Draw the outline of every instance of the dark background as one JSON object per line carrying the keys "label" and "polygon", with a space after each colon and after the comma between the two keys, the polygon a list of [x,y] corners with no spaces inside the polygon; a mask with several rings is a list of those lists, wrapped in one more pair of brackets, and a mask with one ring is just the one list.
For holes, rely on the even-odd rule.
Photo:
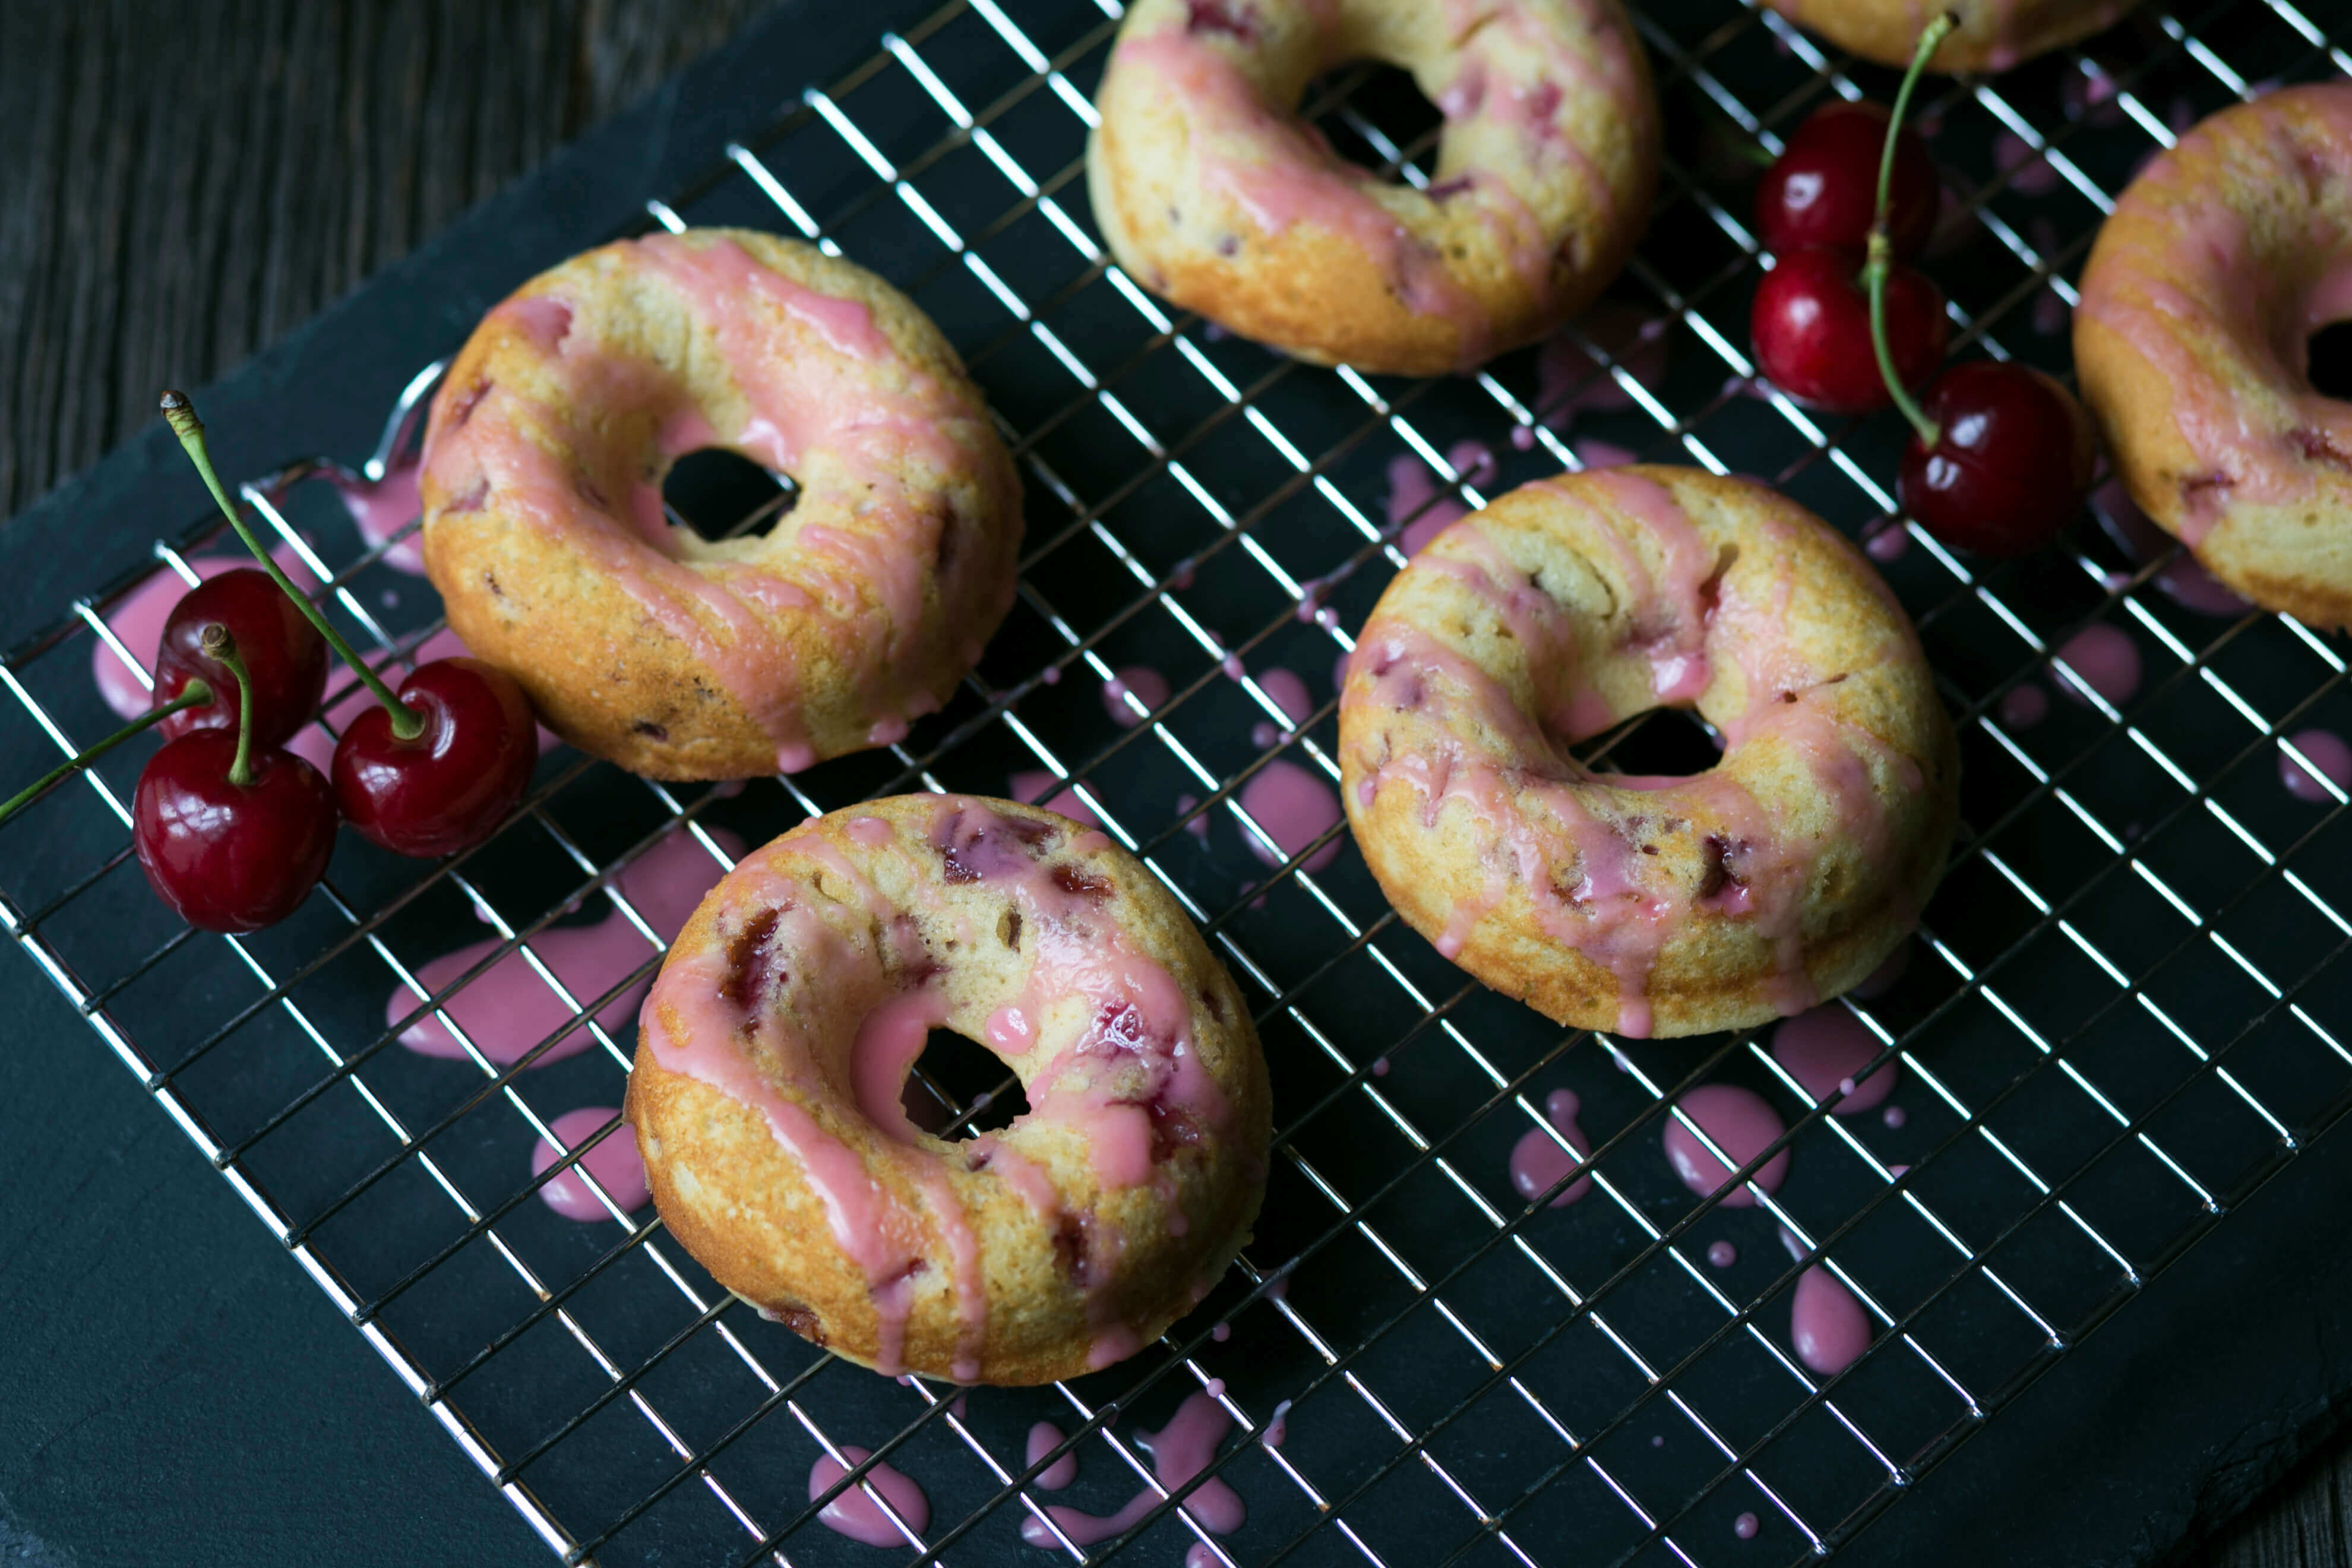
{"label": "dark background", "polygon": [[[765,8],[758,0],[232,0],[195,5],[149,0],[0,1],[0,515],[12,515],[150,420],[162,385],[202,385],[298,324]],[[0,1189],[0,1568],[161,1563],[538,1563],[548,1554],[55,994],[44,986],[0,1053],[0,1135],[13,1157]],[[2352,1450],[2339,1442],[2191,1560],[2221,1568],[2349,1565],[2343,1480]]]}

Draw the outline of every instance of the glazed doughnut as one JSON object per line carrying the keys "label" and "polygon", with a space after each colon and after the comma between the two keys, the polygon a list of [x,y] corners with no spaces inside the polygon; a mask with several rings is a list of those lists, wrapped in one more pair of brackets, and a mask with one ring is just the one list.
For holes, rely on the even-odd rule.
{"label": "glazed doughnut", "polygon": [[2352,82],[2284,89],[2208,119],[2156,160],[2126,189],[2100,232],[2083,275],[2073,340],[2082,390],[2133,500],[2230,589],[2322,628],[2352,624],[2352,405],[2315,391],[2307,378],[2309,336],[2326,324],[2352,317]]}
{"label": "glazed doughnut", "polygon": [[[1345,808],[1368,864],[1403,919],[1472,974],[1561,1024],[1643,1037],[1746,1026],[1798,1012],[1864,979],[1906,936],[1940,871],[1957,818],[1958,748],[1913,629],[1883,582],[1848,543],[1800,507],[1755,482],[1670,467],[1593,470],[1526,485],[1447,528],[1391,582],[1363,628],[1344,680],[1339,732]],[[1687,779],[1599,774],[1572,761],[1564,746],[1659,705],[1693,706],[1726,742],[1719,764]]]}
{"label": "glazed doughnut", "polygon": [[1923,4],[1921,0],[1763,0],[1773,11],[1843,50],[1896,69],[1908,66],[1924,26],[1941,11],[1958,16],[1960,25],[1940,44],[1930,59],[1930,68],[1950,74],[2005,71],[2029,59],[2104,31],[2129,10],[2137,0],[1944,0],[1939,4]]}
{"label": "glazed doughnut", "polygon": [[[813,1342],[875,1370],[1003,1384],[1043,1383],[1108,1365],[1156,1337],[1200,1300],[1244,1245],[1262,1198],[1269,1140],[1269,1092],[1264,1059],[1240,993],[1165,887],[1101,834],[1037,808],[994,800],[919,795],[872,802],[805,823],[742,861],[706,899],[670,950],[646,1005],[628,1108],[664,1222],[719,1281]],[[910,1067],[934,1027],[984,1043],[1021,1079],[1031,1109],[1002,1131],[948,1142],[917,1129],[899,1098]]]}
{"label": "glazed doughnut", "polygon": [[[488,315],[455,360],[434,400],[421,476],[425,563],[460,638],[522,682],[547,726],[580,748],[655,778],[714,779],[795,771],[839,753],[892,742],[950,695],[1011,603],[1020,526],[1019,484],[979,395],[939,331],[901,294],[863,269],[797,243],[748,231],[711,229],[616,242],[572,258],[529,282]],[[764,536],[711,542],[664,520],[659,484],[678,456],[716,446],[795,478],[798,501]]]}
{"label": "glazed doughnut", "polygon": [[[1087,166],[1092,211],[1117,259],[1133,277],[1176,303],[1302,360],[1409,375],[1454,372],[1545,335],[1590,302],[1625,263],[1647,218],[1658,154],[1659,116],[1644,56],[1617,0],[1138,0],[1129,8],[1100,88]],[[1336,64],[1364,58],[1402,66],[1446,118],[1433,180],[1423,192],[1341,161],[1294,112],[1310,79]]]}

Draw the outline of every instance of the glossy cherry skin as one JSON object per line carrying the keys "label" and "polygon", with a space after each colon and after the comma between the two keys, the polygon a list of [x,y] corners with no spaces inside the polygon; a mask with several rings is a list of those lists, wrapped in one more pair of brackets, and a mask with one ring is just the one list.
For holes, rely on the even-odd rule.
{"label": "glossy cherry skin", "polygon": [[[1868,296],[1861,282],[1862,251],[1844,247],[1813,247],[1783,253],[1759,287],[1751,309],[1751,339],[1759,369],[1764,376],[1798,401],[1834,413],[1863,413],[1891,402],[1876,363],[1870,332]],[[1886,285],[1886,330],[1895,369],[1906,388],[1920,384],[1933,373],[1943,354],[1948,329],[1940,289],[1916,269],[1897,264],[1892,268]]]}
{"label": "glossy cherry skin", "polygon": [[174,713],[156,727],[168,739],[205,729],[236,732],[240,719],[237,681],[226,668],[201,650],[201,637],[207,625],[221,624],[229,633],[254,681],[254,747],[277,747],[298,732],[319,709],[331,658],[324,638],[265,572],[245,567],[208,578],[184,595],[167,615],[156,654],[154,703],[159,707],[177,698],[191,678],[202,677],[215,693],[213,701]]}
{"label": "glossy cherry skin", "polygon": [[252,783],[242,786],[228,782],[236,747],[234,731],[201,731],[173,741],[157,752],[142,771],[134,796],[132,822],[136,857],[159,897],[193,927],[221,932],[248,932],[274,924],[292,914],[321,877],[332,852],[336,826],[334,801],[326,781],[310,763],[283,750],[255,748],[251,755]]}
{"label": "glossy cherry skin", "polygon": [[2077,400],[2054,380],[2027,366],[1987,361],[1973,361],[1953,366],[1938,377],[1921,405],[1940,435],[1932,449],[1913,436],[1901,460],[1897,489],[1906,510],[1941,542],[1984,555],[2000,557],[2021,555],[2050,544],[2084,507],[2091,484],[2096,447],[2089,419]]}
{"label": "glossy cherry skin", "polygon": [[[1801,124],[1763,177],[1755,197],[1755,220],[1763,245],[1776,255],[1807,245],[1864,246],[1874,216],[1877,178],[1889,118],[1888,110],[1875,103],[1838,101],[1819,108]],[[1924,142],[1907,127],[1898,137],[1889,194],[1888,237],[1896,257],[1915,256],[1925,247],[1939,213],[1942,190]]]}
{"label": "glossy cherry skin", "polygon": [[454,853],[487,838],[523,797],[538,755],[535,719],[520,686],[509,675],[476,658],[434,660],[419,668],[399,689],[402,701],[425,718],[423,733],[406,742],[393,735],[390,714],[380,705],[367,710],[344,730],[331,764],[335,797],[347,821],[371,841],[397,853],[425,858]]}

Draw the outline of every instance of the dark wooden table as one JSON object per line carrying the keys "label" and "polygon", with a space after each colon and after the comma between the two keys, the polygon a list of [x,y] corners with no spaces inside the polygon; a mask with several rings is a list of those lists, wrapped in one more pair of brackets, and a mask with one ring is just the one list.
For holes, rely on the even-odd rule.
{"label": "dark wooden table", "polygon": [[[0,5],[0,516],[10,515],[152,418],[158,388],[204,384],[291,328],[741,24],[762,0],[11,0]],[[31,1568],[142,1563],[533,1562],[542,1555],[517,1520],[415,1406],[60,1005],[18,1027],[0,1063],[0,1127],[16,1171],[0,1193],[0,1563]],[[2352,1442],[2325,1451],[2193,1559],[2217,1568],[2352,1568],[2347,1518]]]}

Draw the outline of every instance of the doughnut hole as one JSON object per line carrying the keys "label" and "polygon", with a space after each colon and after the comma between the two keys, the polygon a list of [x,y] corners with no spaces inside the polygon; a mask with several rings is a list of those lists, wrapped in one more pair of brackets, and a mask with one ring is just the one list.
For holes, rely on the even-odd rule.
{"label": "doughnut hole", "polygon": [[[1433,163],[1444,117],[1420,89],[1410,71],[1390,63],[1358,59],[1315,78],[1307,87],[1299,106],[1302,111],[1325,110],[1313,123],[1337,156],[1392,184],[1403,183],[1391,160],[1399,152],[1425,172]],[[1343,100],[1360,122],[1376,128],[1395,150],[1391,153],[1369,140],[1336,110]]]}
{"label": "doughnut hole", "polygon": [[2306,378],[2314,390],[2326,397],[2352,402],[2352,321],[2327,323],[2311,333],[2306,342]]}
{"label": "doughnut hole", "polygon": [[679,456],[663,479],[661,490],[664,508],[708,542],[765,536],[797,500],[798,489],[787,476],[780,476],[734,451],[706,447]]}
{"label": "doughnut hole", "polygon": [[[964,1139],[1001,1130],[1030,1110],[1019,1079],[992,1051],[950,1030],[934,1028],[901,1089],[901,1101],[914,1124],[935,1136]],[[955,1116],[966,1107],[976,1107],[967,1121],[947,1131]]]}

